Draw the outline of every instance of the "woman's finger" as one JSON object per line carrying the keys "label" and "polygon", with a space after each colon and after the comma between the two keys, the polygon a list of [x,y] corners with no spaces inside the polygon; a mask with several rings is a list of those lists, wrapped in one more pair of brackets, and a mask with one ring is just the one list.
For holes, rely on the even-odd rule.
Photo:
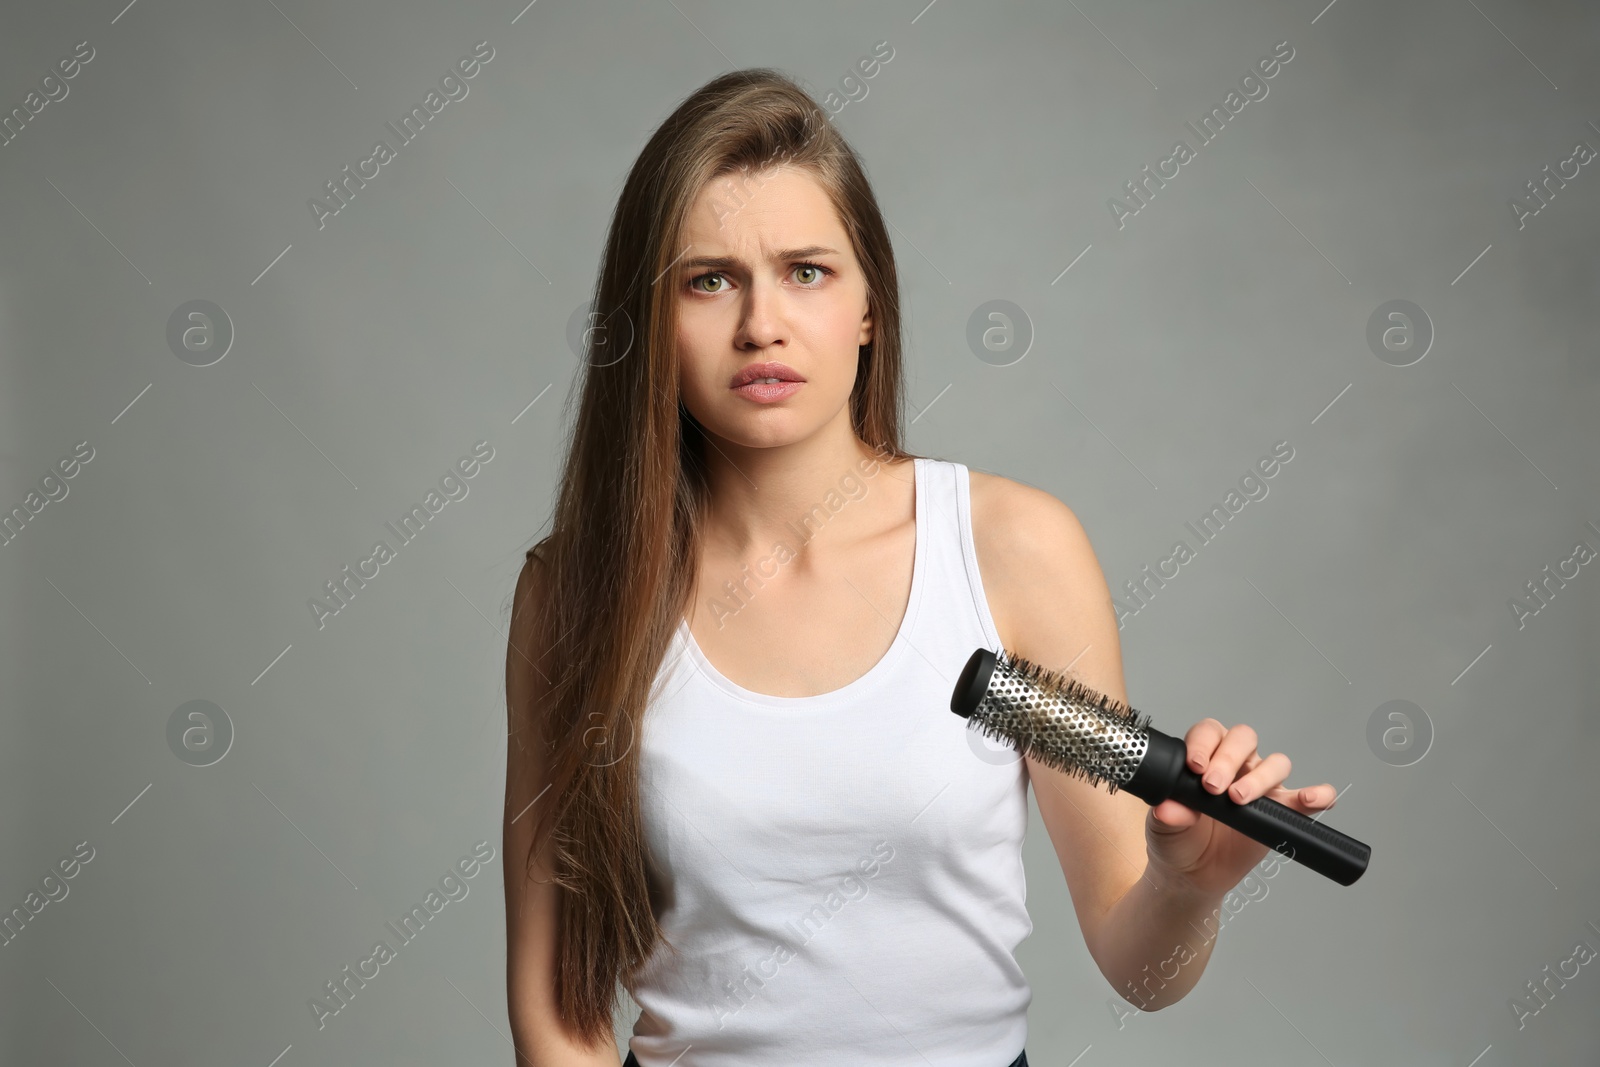
{"label": "woman's finger", "polygon": [[1189,767],[1197,773],[1201,772],[1207,767],[1214,752],[1227,731],[1219,720],[1208,717],[1193,725],[1185,734]]}
{"label": "woman's finger", "polygon": [[1252,768],[1233,782],[1229,789],[1229,796],[1240,804],[1247,803],[1277,787],[1286,779],[1291,769],[1291,761],[1284,753],[1274,753],[1257,761]]}
{"label": "woman's finger", "polygon": [[1246,724],[1238,724],[1227,732],[1211,757],[1204,771],[1200,772],[1206,789],[1213,794],[1221,794],[1234,780],[1245,761],[1256,753],[1257,736],[1255,731]]}
{"label": "woman's finger", "polygon": [[1336,804],[1337,792],[1329,783],[1323,783],[1315,786],[1303,787],[1296,790],[1285,790],[1289,795],[1288,799],[1309,810],[1326,810]]}
{"label": "woman's finger", "polygon": [[1158,831],[1174,832],[1192,827],[1201,819],[1200,814],[1180,803],[1169,799],[1151,807],[1150,812]]}

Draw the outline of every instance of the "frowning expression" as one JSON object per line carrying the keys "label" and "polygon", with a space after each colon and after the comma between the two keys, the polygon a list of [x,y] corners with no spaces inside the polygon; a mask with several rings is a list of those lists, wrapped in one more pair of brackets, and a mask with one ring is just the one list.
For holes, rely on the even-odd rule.
{"label": "frowning expression", "polygon": [[[838,417],[848,418],[848,402],[856,380],[860,346],[872,341],[872,327],[865,279],[845,229],[824,189],[809,171],[781,166],[741,177],[727,177],[709,182],[695,198],[684,235],[687,250],[672,271],[682,402],[705,429],[731,443],[759,447],[785,444],[805,438]],[[798,383],[738,385],[739,374],[753,370]],[[760,368],[771,361],[783,368]]]}

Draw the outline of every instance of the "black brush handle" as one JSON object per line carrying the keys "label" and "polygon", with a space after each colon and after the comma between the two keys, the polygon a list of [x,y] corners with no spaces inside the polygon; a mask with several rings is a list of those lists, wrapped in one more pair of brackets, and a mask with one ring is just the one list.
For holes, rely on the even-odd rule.
{"label": "black brush handle", "polygon": [[1205,789],[1201,777],[1187,766],[1187,746],[1183,741],[1146,726],[1150,746],[1136,773],[1120,788],[1155,806],[1168,798],[1224,824],[1346,887],[1366,872],[1371,847],[1265,796],[1240,805],[1225,792],[1215,795]]}

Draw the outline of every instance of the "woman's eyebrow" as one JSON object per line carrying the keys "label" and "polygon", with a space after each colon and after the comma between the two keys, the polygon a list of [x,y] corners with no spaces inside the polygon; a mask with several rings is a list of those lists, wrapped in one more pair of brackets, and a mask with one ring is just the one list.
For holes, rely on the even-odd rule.
{"label": "woman's eyebrow", "polygon": [[[811,258],[823,255],[839,255],[838,251],[827,247],[815,245],[792,249],[781,249],[774,252],[772,258],[774,262]],[[707,267],[715,269],[728,269],[741,268],[745,265],[737,257],[727,256],[701,256],[687,260],[684,265],[689,268]]]}

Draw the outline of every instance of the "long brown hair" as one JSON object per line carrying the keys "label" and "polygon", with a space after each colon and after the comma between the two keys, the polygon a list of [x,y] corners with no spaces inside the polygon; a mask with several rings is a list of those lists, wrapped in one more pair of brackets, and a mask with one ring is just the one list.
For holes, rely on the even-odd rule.
{"label": "long brown hair", "polygon": [[546,835],[552,835],[552,874],[561,898],[555,998],[565,1028],[592,1045],[612,1032],[618,979],[627,984],[663,938],[657,925],[641,817],[638,741],[654,678],[693,586],[707,487],[704,432],[679,401],[679,364],[674,342],[675,265],[685,252],[683,233],[692,203],[709,180],[727,190],[726,207],[737,210],[739,183],[776,165],[805,169],[818,180],[843,223],[866,279],[874,340],[861,348],[850,408],[855,434],[884,461],[912,457],[901,446],[902,358],[898,281],[891,242],[870,185],[854,152],[805,90],[780,72],[760,67],[723,74],[688,96],[651,136],[629,173],[613,214],[586,335],[579,404],[548,537],[527,551],[549,564],[540,630],[550,662],[561,666],[542,708],[510,708],[512,736],[544,740],[551,776],[524,868],[530,869]]}

